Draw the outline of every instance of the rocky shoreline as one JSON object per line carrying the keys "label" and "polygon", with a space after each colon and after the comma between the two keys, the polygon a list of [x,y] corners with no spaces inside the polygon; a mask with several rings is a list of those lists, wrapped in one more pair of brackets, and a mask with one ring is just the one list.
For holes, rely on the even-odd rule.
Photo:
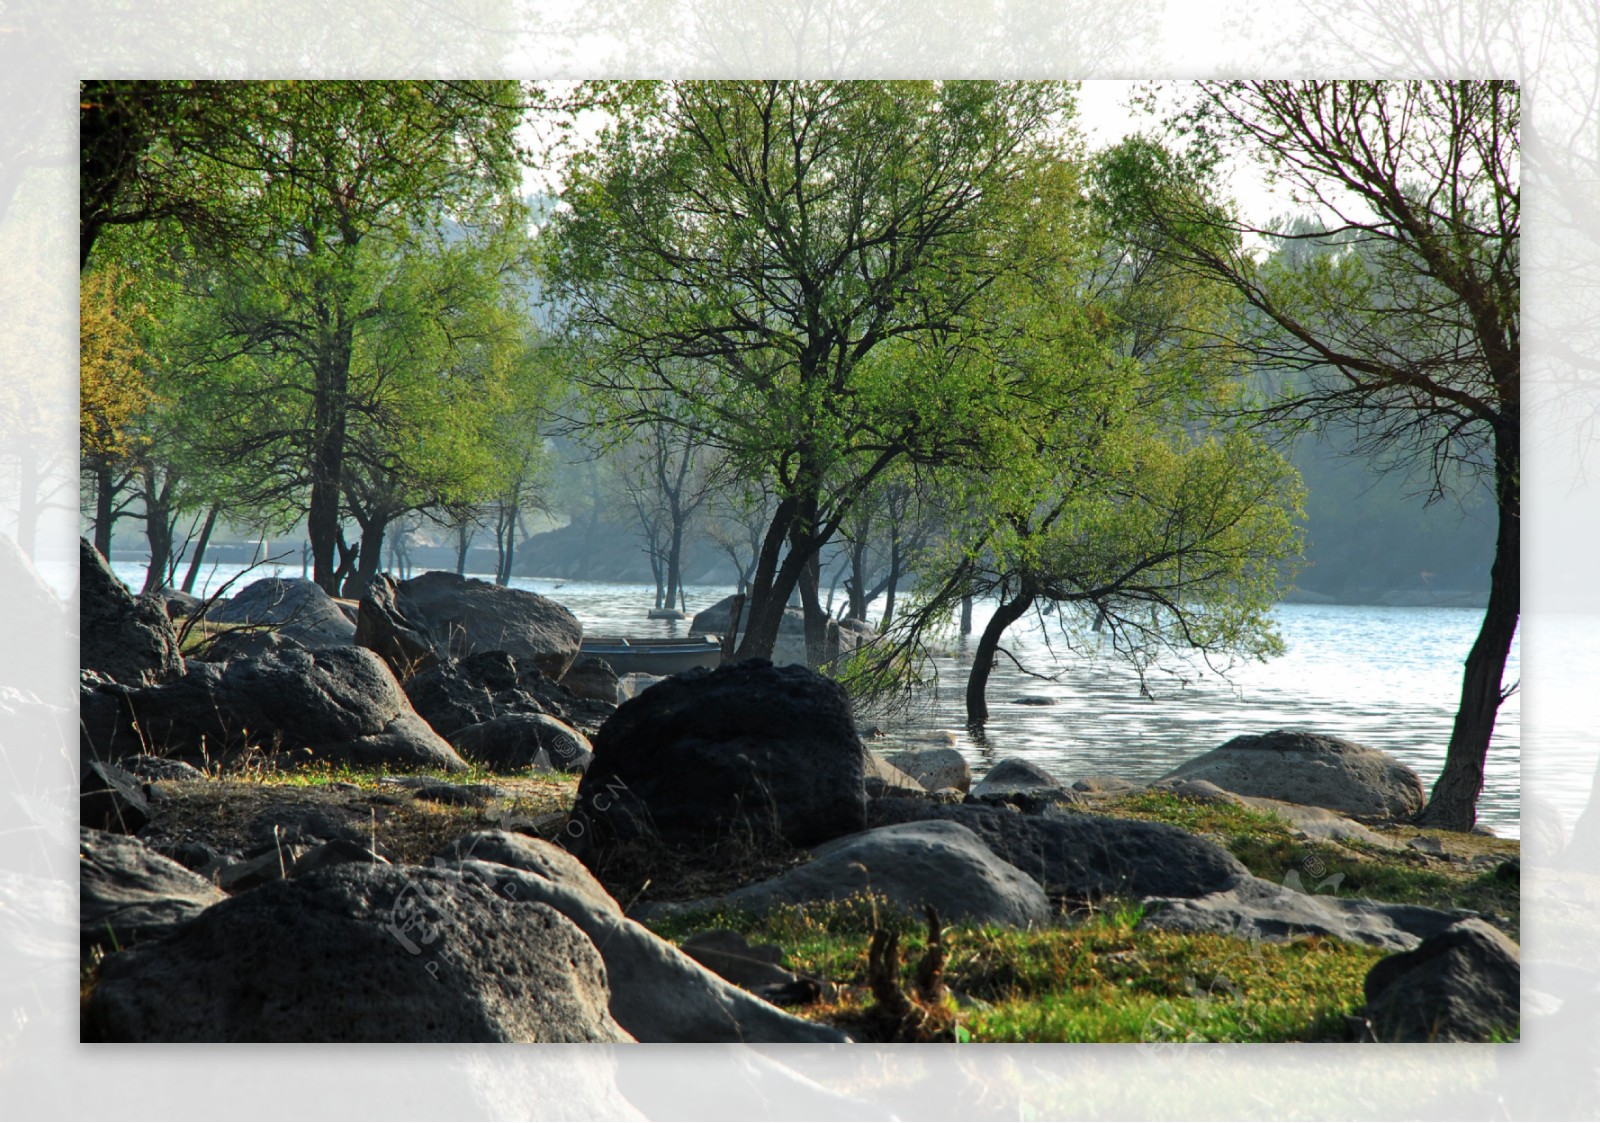
{"label": "rocky shoreline", "polygon": [[1115,901],[1138,912],[1130,932],[1260,941],[1328,940],[1382,952],[1348,1015],[1350,1040],[1479,1040],[1515,1038],[1518,1000],[1515,919],[1489,911],[1338,894],[1322,879],[1279,875],[1247,845],[1151,818],[1211,814],[1270,824],[1270,836],[1358,862],[1424,868],[1464,884],[1516,878],[1514,842],[1439,838],[1405,826],[1424,798],[1419,779],[1384,754],[1332,738],[1281,732],[1229,741],[1145,788],[1106,776],[1063,782],[1023,760],[1000,760],[977,780],[952,748],[877,755],[864,746],[841,688],[802,666],[750,662],[677,676],[646,688],[576,661],[581,631],[569,612],[537,595],[440,574],[377,582],[351,614],[304,581],[260,581],[179,635],[161,599],[132,597],[84,543],[81,695],[83,1038],[92,1040],[801,1041],[947,1038],[955,1008],[937,976],[902,990],[883,963],[898,963],[889,922],[873,940],[869,1018],[828,1015],[844,981],[796,971],[777,945],[756,950],[715,926],[670,941],[657,934],[688,918],[821,912],[869,898],[886,916],[927,917],[926,964],[950,928],[1052,933]]}

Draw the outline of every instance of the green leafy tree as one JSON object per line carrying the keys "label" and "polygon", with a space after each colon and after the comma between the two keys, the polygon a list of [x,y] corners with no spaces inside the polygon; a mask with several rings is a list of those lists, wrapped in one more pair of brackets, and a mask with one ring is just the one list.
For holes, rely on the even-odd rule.
{"label": "green leafy tree", "polygon": [[[1036,249],[1036,212],[1056,197],[1072,90],[1056,83],[900,82],[682,82],[586,86],[586,103],[609,113],[612,122],[594,147],[571,160],[562,210],[551,223],[550,286],[587,358],[584,375],[601,425],[635,425],[661,418],[726,456],[737,473],[766,479],[777,499],[752,579],[742,656],[770,655],[785,603],[798,587],[815,636],[825,623],[817,593],[817,555],[874,482],[898,462],[944,463],[995,455],[995,418],[1006,413],[1004,379],[942,355],[963,331],[981,332],[980,304],[987,289]],[[679,403],[671,411],[656,408],[663,394]]]}
{"label": "green leafy tree", "polygon": [[[1420,822],[1461,831],[1472,828],[1496,715],[1507,692],[1504,671],[1520,614],[1520,99],[1515,84],[1497,81],[1263,81],[1201,83],[1198,107],[1171,122],[1186,146],[1179,156],[1146,141],[1127,141],[1107,167],[1106,198],[1130,236],[1149,235],[1172,266],[1229,287],[1246,307],[1225,340],[1259,370],[1295,375],[1284,395],[1256,409],[1254,416],[1343,430],[1372,464],[1428,473],[1436,493],[1474,472],[1490,482],[1498,526],[1483,623],[1465,662],[1460,702],[1442,770]],[[1310,213],[1313,227],[1250,229],[1218,206],[1217,166],[1230,153],[1259,160]],[[1243,233],[1306,243],[1324,252],[1262,256],[1236,237]]]}

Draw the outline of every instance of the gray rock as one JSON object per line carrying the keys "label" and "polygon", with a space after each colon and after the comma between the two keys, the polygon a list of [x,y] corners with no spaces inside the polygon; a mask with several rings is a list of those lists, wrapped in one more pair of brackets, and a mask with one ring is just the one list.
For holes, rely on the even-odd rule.
{"label": "gray rock", "polygon": [[[843,624],[830,618],[825,625],[821,666],[829,666],[875,638],[875,633],[863,622],[854,619]],[[799,608],[785,607],[771,661],[776,665],[808,665],[803,611]],[[690,635],[712,634],[725,637],[730,624],[733,597],[729,596],[695,615],[690,625]],[[741,615],[741,627],[735,639],[735,645],[742,640],[748,617],[748,603]]]}
{"label": "gray rock", "polygon": [[94,946],[116,951],[139,942],[165,937],[206,908],[224,899],[224,894],[215,885],[181,865],[148,849],[137,839],[85,828],[80,831],[79,894],[79,923],[82,950],[86,953]]}
{"label": "gray rock", "polygon": [[775,835],[795,846],[809,846],[865,827],[864,753],[853,724],[848,698],[837,683],[802,667],[775,667],[760,659],[673,676],[619,707],[593,739],[594,757],[579,786],[574,818],[583,824],[582,838],[591,846],[624,839],[655,840],[672,846],[703,847],[739,834]]}
{"label": "gray rock", "polygon": [[97,830],[122,834],[134,834],[150,822],[151,812],[148,784],[110,762],[87,760],[81,762],[80,793],[80,826]]}
{"label": "gray rock", "polygon": [[120,767],[133,776],[146,781],[189,782],[207,780],[207,774],[190,764],[183,761],[147,755],[137,755],[117,761]]}
{"label": "gray rock", "polygon": [[1325,808],[1295,804],[1258,797],[1236,797],[1243,805],[1272,813],[1291,825],[1299,836],[1312,839],[1335,842],[1358,842],[1374,848],[1393,851],[1402,848],[1400,843],[1365,826]]}
{"label": "gray rock", "polygon": [[[359,642],[380,651],[388,658],[397,651],[401,655],[424,641],[435,659],[466,657],[479,652],[504,651],[559,681],[578,655],[583,630],[570,611],[538,594],[433,570],[389,587],[377,581],[362,600]],[[413,664],[424,670],[426,664],[412,659]],[[379,603],[387,595],[387,607]]]}
{"label": "gray rock", "polygon": [[1120,777],[1101,774],[1092,774],[1080,778],[1071,785],[1072,789],[1087,794],[1105,795],[1120,794],[1141,790],[1143,786]]}
{"label": "gray rock", "polygon": [[450,736],[451,743],[465,759],[500,773],[510,773],[528,770],[555,770],[576,773],[586,770],[593,755],[589,740],[566,723],[545,714],[509,714],[459,729]]}
{"label": "gray rock", "polygon": [[1243,806],[1243,798],[1232,792],[1225,790],[1209,780],[1180,778],[1164,778],[1149,785],[1149,790],[1165,792],[1182,799],[1197,803],[1211,805],[1223,804]]}
{"label": "gray rock", "polygon": [[821,996],[822,988],[817,981],[802,978],[785,967],[782,950],[774,944],[750,945],[743,935],[726,929],[718,929],[694,934],[680,943],[680,950],[702,966],[735,985],[777,1005],[812,1001]]}
{"label": "gray rock", "polygon": [[154,594],[135,598],[112,572],[106,561],[87,540],[80,539],[79,628],[79,665],[116,682],[135,687],[169,681],[183,674],[184,666],[175,631],[160,598]]}
{"label": "gray rock", "polygon": [[979,783],[972,786],[970,793],[974,799],[990,801],[1008,801],[1020,797],[1037,800],[1068,802],[1073,798],[1056,778],[1039,766],[1018,758],[1007,758],[996,763]]}
{"label": "gray rock", "polygon": [[874,824],[940,819],[959,823],[975,832],[995,854],[1039,882],[1049,893],[1075,901],[1117,896],[1200,896],[1233,886],[1249,874],[1242,864],[1219,845],[1165,824],[1051,810],[1033,816],[980,805],[942,805],[920,800],[876,800],[871,811]]}
{"label": "gray rock", "polygon": [[1186,763],[1162,778],[1205,780],[1237,795],[1258,796],[1300,804],[1318,806],[1361,818],[1382,819],[1409,817],[1421,809],[1427,796],[1416,773],[1386,753],[1338,738],[1310,733],[1278,730],[1263,735],[1241,736]]}
{"label": "gray rock", "polygon": [[216,633],[203,646],[195,657],[204,662],[224,663],[241,658],[254,658],[266,655],[306,649],[306,645],[280,632],[267,630],[257,630],[245,627],[239,630]]}
{"label": "gray rock", "polygon": [[635,672],[619,677],[617,700],[619,705],[623,702],[633,698],[668,677]]}
{"label": "gray rock", "polygon": [[679,904],[654,906],[650,915],[718,908],[761,913],[777,905],[841,900],[868,892],[885,897],[892,908],[915,912],[931,904],[943,919],[1021,927],[1047,923],[1051,909],[1041,886],[1024,872],[996,857],[970,829],[953,822],[925,821],[877,828],[814,848],[812,860],[767,881],[740,888],[721,897]]}
{"label": "gray rock", "polygon": [[1465,919],[1424,940],[1416,949],[1387,957],[1373,966],[1365,981],[1366,1015],[1378,1040],[1389,1042],[1488,1042],[1498,1033],[1515,1040],[1520,1019],[1520,953],[1516,944],[1482,920]]}
{"label": "gray rock", "polygon": [[203,598],[169,587],[164,587],[158,590],[158,595],[162,598],[169,618],[175,622],[185,620],[199,614],[204,605]]}
{"label": "gray rock", "polygon": [[837,1042],[848,1040],[837,1030],[793,1017],[718,977],[636,922],[623,916],[616,902],[576,859],[557,846],[501,830],[467,836],[453,844],[440,856],[509,899],[541,903],[555,909],[584,931],[603,957],[610,984],[610,1011],[617,1022],[639,1041],[718,1042]]}
{"label": "gray rock", "polygon": [[295,651],[220,664],[193,663],[182,678],[162,685],[131,690],[112,686],[120,704],[117,731],[98,734],[114,745],[144,744],[164,755],[205,762],[230,760],[257,750],[284,764],[323,762],[368,766],[464,770],[467,764],[413,712],[406,698],[383,662],[364,648],[336,647]]}
{"label": "gray rock", "polygon": [[867,751],[864,763],[864,773],[866,793],[871,799],[886,796],[904,796],[925,794],[927,790],[925,786],[890,763],[877,753]]}
{"label": "gray rock", "polygon": [[380,573],[371,580],[359,601],[354,642],[379,654],[401,682],[406,683],[416,674],[435,666],[441,660],[424,622],[408,619],[396,602],[398,582],[389,574]]}
{"label": "gray rock", "polygon": [[1362,898],[1343,898],[1324,893],[1304,893],[1290,884],[1279,884],[1249,876],[1233,887],[1207,896],[1182,899],[1155,897],[1147,899],[1140,926],[1172,931],[1227,934],[1249,939],[1282,939],[1304,934],[1331,936],[1351,942],[1393,950],[1406,950],[1450,926],[1459,915],[1416,905],[1378,902]]}
{"label": "gray rock", "polygon": [[337,839],[321,844],[302,854],[288,870],[289,877],[300,877],[322,868],[346,864],[389,864],[389,859],[364,845],[347,839]]}
{"label": "gray rock", "polygon": [[354,644],[356,630],[336,602],[314,582],[308,579],[271,577],[255,581],[236,594],[226,605],[214,608],[206,615],[209,621],[220,624],[265,625],[309,648]]}
{"label": "gray rock", "polygon": [[617,704],[620,700],[618,675],[608,662],[598,657],[586,656],[576,660],[561,679],[561,684],[577,697]]}
{"label": "gray rock", "polygon": [[170,937],[106,959],[88,1005],[85,1037],[107,1041],[227,1042],[555,1042],[628,1040],[609,1013],[606,970],[592,943],[563,915],[543,904],[510,902],[459,871],[368,865],[344,865],[273,883],[212,906]]}
{"label": "gray rock", "polygon": [[955,748],[934,748],[932,749],[906,750],[882,754],[886,761],[916,780],[930,792],[951,787],[966,793],[971,790],[972,774],[966,758]]}

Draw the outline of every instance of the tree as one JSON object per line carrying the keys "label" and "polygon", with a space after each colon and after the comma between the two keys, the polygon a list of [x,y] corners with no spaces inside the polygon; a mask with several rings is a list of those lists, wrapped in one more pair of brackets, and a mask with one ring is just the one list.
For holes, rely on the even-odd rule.
{"label": "tree", "polygon": [[[729,457],[735,471],[769,480],[778,501],[757,558],[741,656],[770,655],[787,599],[797,587],[806,608],[808,641],[826,624],[817,596],[817,555],[873,483],[898,462],[950,462],[989,456],[1002,381],[944,361],[939,350],[965,327],[979,331],[979,300],[1032,237],[1039,197],[1065,154],[1060,132],[1072,105],[1071,88],[1055,83],[684,82],[587,86],[588,101],[613,119],[595,147],[571,160],[563,210],[550,223],[550,284],[574,338],[590,355],[585,374],[602,424],[632,426],[659,417]],[[655,407],[664,394],[679,404],[669,412]]]}
{"label": "tree", "polygon": [[[308,497],[307,527],[316,581],[329,592],[339,592],[338,553],[353,393],[351,368],[368,327],[387,311],[382,301],[396,263],[408,255],[439,247],[450,237],[521,229],[520,162],[515,136],[523,110],[518,86],[505,82],[356,82],[271,82],[247,87],[249,112],[215,144],[173,146],[165,134],[155,143],[179,169],[222,162],[236,207],[222,231],[185,227],[199,267],[195,274],[216,306],[218,332],[212,362],[244,357],[297,379],[310,409],[290,411],[299,422]],[[240,155],[217,160],[217,146]]]}
{"label": "tree", "polygon": [[[1257,368],[1295,375],[1286,394],[1252,413],[1262,420],[1291,419],[1316,428],[1344,427],[1372,463],[1428,472],[1436,495],[1443,493],[1453,472],[1482,472],[1492,483],[1498,528],[1485,617],[1464,666],[1461,696],[1444,766],[1419,822],[1462,831],[1472,827],[1496,714],[1505,694],[1504,669],[1520,614],[1520,515],[1519,96],[1515,84],[1495,81],[1201,82],[1198,109],[1175,122],[1188,152],[1176,156],[1144,141],[1127,142],[1108,165],[1107,200],[1132,235],[1153,234],[1174,266],[1229,286],[1247,306],[1226,339]],[[1310,209],[1317,225],[1310,230],[1258,229],[1233,219],[1201,194],[1223,155],[1237,151],[1259,160]],[[1222,234],[1240,232],[1308,243],[1327,252],[1259,258]]]}
{"label": "tree", "polygon": [[141,323],[149,319],[146,307],[129,293],[134,280],[114,264],[86,275],[80,286],[80,453],[94,489],[94,544],[104,557],[110,555],[113,525],[125,507],[117,498],[132,480],[132,456],[138,442],[135,430],[137,417],[152,401],[152,390],[144,365],[147,353],[139,335]]}

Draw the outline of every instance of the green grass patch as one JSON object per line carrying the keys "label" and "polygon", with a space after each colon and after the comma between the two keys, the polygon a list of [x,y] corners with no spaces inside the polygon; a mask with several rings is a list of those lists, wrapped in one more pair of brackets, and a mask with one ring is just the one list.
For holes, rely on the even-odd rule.
{"label": "green grass patch", "polygon": [[[1021,930],[957,924],[945,928],[946,981],[958,997],[957,1038],[977,1042],[1100,1041],[1162,1043],[1184,1041],[1343,1041],[1343,1017],[1363,1004],[1363,978],[1383,952],[1330,939],[1309,938],[1280,943],[1256,943],[1231,937],[1138,930],[1139,906],[1116,902],[1080,925]],[[921,920],[891,910],[869,897],[841,902],[776,908],[764,916],[715,911],[650,922],[653,930],[677,943],[707,928],[732,928],[754,943],[775,943],[784,949],[791,969],[837,984],[832,998],[798,1012],[855,1030],[870,1024],[866,969],[870,934],[877,924],[899,930],[907,964],[914,962],[926,943]]]}

